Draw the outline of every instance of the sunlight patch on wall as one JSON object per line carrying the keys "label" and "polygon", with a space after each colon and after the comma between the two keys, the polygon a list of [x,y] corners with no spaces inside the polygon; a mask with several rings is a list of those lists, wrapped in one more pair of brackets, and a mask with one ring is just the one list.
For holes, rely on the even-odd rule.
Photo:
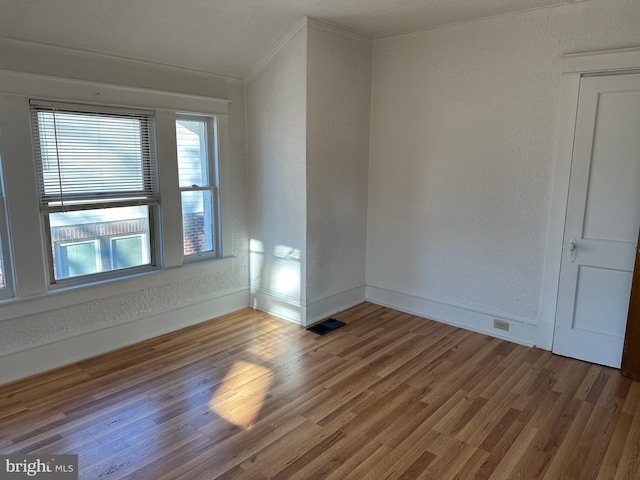
{"label": "sunlight patch on wall", "polygon": [[274,249],[273,256],[276,257],[272,267],[271,278],[271,288],[282,297],[292,297],[299,298],[300,294],[300,261],[301,253],[299,249],[282,245],[277,245]]}
{"label": "sunlight patch on wall", "polygon": [[250,287],[252,294],[252,307],[300,324],[303,319],[300,312],[301,300],[301,250],[294,247],[279,244],[274,247],[271,254],[266,253],[267,249],[261,240],[251,239],[250,244]]}

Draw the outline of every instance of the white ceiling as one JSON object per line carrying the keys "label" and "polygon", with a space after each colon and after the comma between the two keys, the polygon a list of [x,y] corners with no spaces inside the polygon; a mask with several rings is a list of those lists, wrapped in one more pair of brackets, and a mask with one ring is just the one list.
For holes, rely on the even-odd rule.
{"label": "white ceiling", "polygon": [[0,0],[0,37],[10,38],[74,48],[245,78],[279,39],[302,17],[309,16],[373,39],[386,37],[474,19],[581,0]]}

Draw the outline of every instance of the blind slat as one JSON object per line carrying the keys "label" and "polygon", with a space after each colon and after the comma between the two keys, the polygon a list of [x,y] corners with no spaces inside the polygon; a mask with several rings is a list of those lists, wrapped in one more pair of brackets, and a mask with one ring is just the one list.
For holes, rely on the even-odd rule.
{"label": "blind slat", "polygon": [[64,211],[70,209],[94,208],[98,201],[108,206],[119,206],[124,202],[151,204],[158,203],[158,190],[155,159],[155,129],[153,113],[86,106],[78,106],[31,101],[31,118],[41,211]]}

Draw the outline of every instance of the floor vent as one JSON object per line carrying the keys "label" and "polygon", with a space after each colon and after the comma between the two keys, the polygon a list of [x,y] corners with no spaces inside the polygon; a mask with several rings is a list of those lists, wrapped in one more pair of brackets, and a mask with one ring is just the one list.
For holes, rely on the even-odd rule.
{"label": "floor vent", "polygon": [[305,329],[319,335],[324,335],[346,324],[333,318],[331,318],[326,320],[309,327]]}

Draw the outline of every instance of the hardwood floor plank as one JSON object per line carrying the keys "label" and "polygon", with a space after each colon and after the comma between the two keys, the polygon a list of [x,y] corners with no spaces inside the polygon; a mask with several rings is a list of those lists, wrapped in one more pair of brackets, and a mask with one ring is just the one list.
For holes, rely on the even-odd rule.
{"label": "hardwood floor plank", "polygon": [[475,449],[474,453],[471,456],[458,470],[458,471],[452,480],[471,480],[480,477],[477,477],[479,470],[486,460],[489,454],[481,449]]}
{"label": "hardwood floor plank", "polygon": [[[394,461],[388,461],[380,465],[380,471],[377,472],[377,478],[381,478],[387,480],[393,480],[402,476],[409,469],[418,462],[420,458],[425,458],[425,451],[434,456],[438,456],[434,452],[427,449],[427,446],[432,446],[437,439],[443,435],[438,432],[432,430],[423,436],[423,444],[420,446],[413,444],[404,442],[394,449],[395,456],[391,459]],[[372,480],[376,477],[371,471],[367,476]]]}
{"label": "hardwood floor plank", "polygon": [[[510,474],[524,455],[525,456],[527,451],[532,443],[534,438],[537,434],[538,430],[532,427],[526,426],[525,427],[499,463],[489,478],[489,480],[500,480],[510,478],[519,478],[516,476]],[[530,477],[518,477],[521,478],[532,478]]]}
{"label": "hardwood floor plank", "polygon": [[571,423],[564,440],[559,447],[545,474],[549,478],[578,478],[582,470],[585,458],[580,456],[576,456],[575,453],[581,450],[579,440],[595,407],[587,402],[581,402],[578,413]]}
{"label": "hardwood floor plank", "polygon": [[640,477],[640,405],[638,405],[635,410],[633,419],[631,423],[629,433],[626,440],[616,474],[615,479],[631,479]]}
{"label": "hardwood floor plank", "polygon": [[375,441],[355,437],[347,435],[349,446],[343,449],[332,458],[334,468],[327,472],[323,480],[343,480],[350,474],[359,468],[365,469],[361,466],[369,459],[374,458],[377,451],[382,451],[383,446]]}
{"label": "hardwood floor plank", "polygon": [[423,478],[429,479],[434,478],[441,480],[450,480],[454,478],[460,470],[473,455],[477,449],[452,437],[449,437],[450,441],[447,445],[446,449],[442,454],[437,456],[436,460],[430,464],[424,472]]}
{"label": "hardwood floor plank", "polygon": [[607,449],[611,442],[617,421],[622,411],[622,402],[620,398],[616,398],[613,405],[607,408],[596,406],[579,442],[584,448],[589,448],[589,452],[582,472],[579,478],[588,478],[595,479],[598,471],[602,468]]}
{"label": "hardwood floor plank", "polygon": [[295,325],[249,308],[37,376],[0,387],[0,453],[78,453],[81,479],[219,479],[392,480],[396,479],[481,480],[635,479],[640,477],[640,383],[621,376],[617,370],[562,357],[364,302],[335,316],[348,324],[326,336],[317,336]]}

